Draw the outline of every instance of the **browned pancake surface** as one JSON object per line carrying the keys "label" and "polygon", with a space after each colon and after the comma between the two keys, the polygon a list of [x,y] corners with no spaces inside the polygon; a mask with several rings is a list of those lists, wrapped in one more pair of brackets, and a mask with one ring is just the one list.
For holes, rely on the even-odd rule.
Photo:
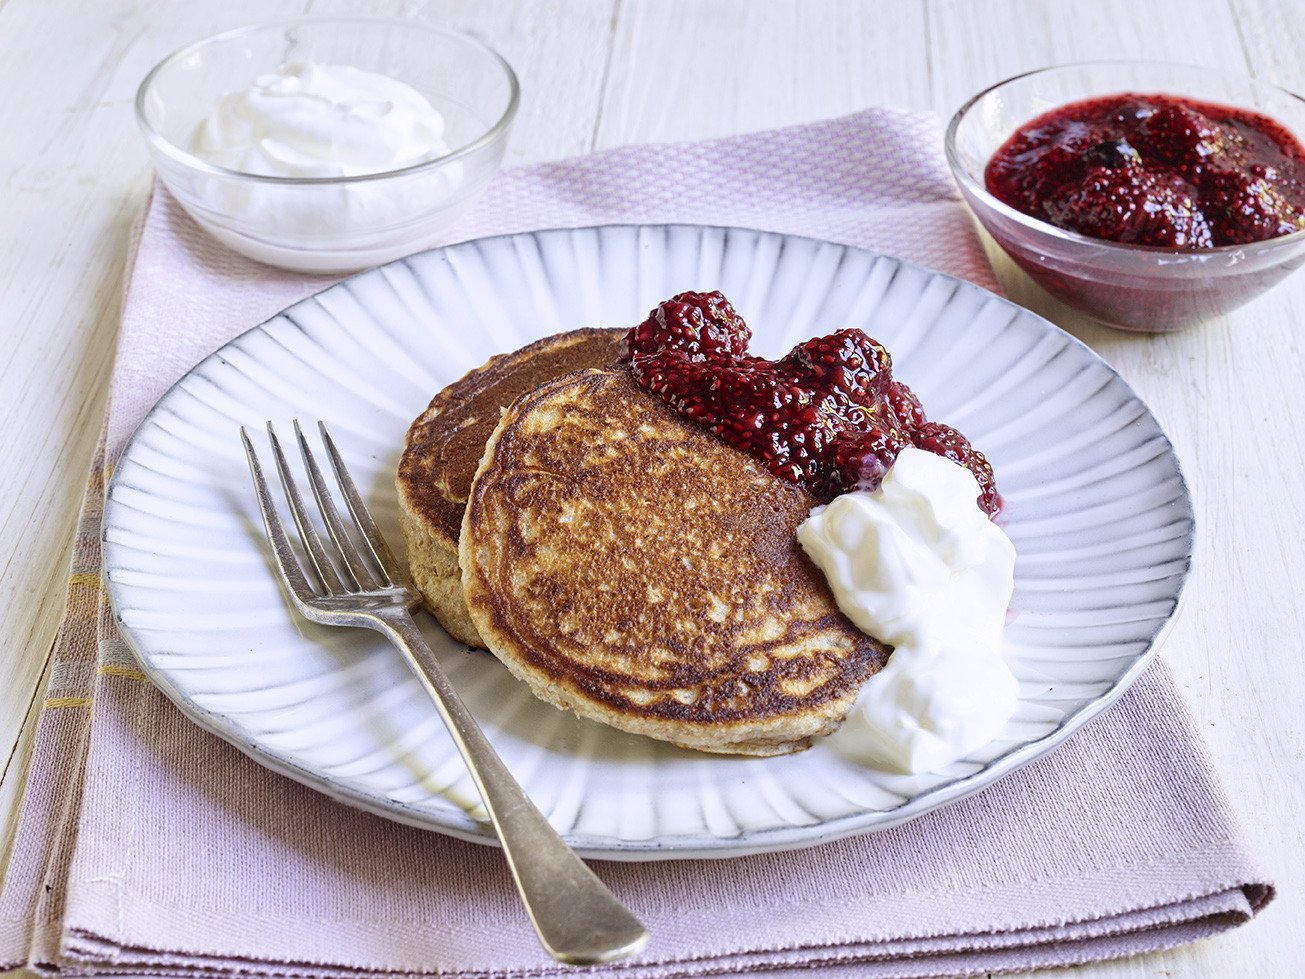
{"label": "browned pancake surface", "polygon": [[414,579],[430,610],[455,639],[476,647],[484,644],[465,610],[457,550],[464,507],[474,473],[504,407],[543,382],[575,370],[614,364],[620,350],[624,330],[581,329],[542,339],[512,353],[497,356],[438,393],[409,429],[396,480],[401,504],[401,521],[408,544],[409,561]]}
{"label": "browned pancake surface", "polygon": [[439,392],[410,427],[398,472],[408,505],[456,546],[471,482],[488,439],[499,421],[502,409],[543,382],[577,370],[615,364],[625,330],[583,329],[544,338],[516,351],[497,356]]}
{"label": "browned pancake surface", "polygon": [[497,428],[474,484],[462,527],[463,590],[472,619],[488,646],[544,699],[621,728],[704,750],[765,754],[797,750],[842,721],[862,682],[884,665],[887,649],[857,630],[838,612],[823,576],[801,551],[794,533],[815,502],[807,493],[778,479],[638,388],[626,370],[581,372],[546,383],[512,405]]}

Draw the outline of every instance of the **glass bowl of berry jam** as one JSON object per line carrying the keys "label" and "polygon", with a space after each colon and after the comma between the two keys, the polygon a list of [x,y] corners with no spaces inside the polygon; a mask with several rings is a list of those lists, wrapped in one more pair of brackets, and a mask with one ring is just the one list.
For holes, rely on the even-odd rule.
{"label": "glass bowl of berry jam", "polygon": [[1247,77],[1190,66],[1142,62],[1103,62],[1042,69],[1008,79],[976,95],[953,116],[946,133],[945,152],[962,192],[981,225],[1023,270],[1055,297],[1109,325],[1135,331],[1167,333],[1208,319],[1243,305],[1305,262],[1305,148],[1295,134],[1305,134],[1305,100],[1281,88]]}

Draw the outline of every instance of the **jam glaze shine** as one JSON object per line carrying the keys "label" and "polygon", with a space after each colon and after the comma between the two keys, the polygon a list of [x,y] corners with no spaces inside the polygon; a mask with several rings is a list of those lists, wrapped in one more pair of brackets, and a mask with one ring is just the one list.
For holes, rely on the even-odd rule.
{"label": "jam glaze shine", "polygon": [[959,431],[927,419],[919,400],[908,387],[892,377],[891,358],[884,347],[857,329],[846,329],[801,343],[775,362],[746,353],[751,331],[722,294],[685,292],[658,305],[645,321],[628,332],[622,359],[630,364],[638,385],[660,397],[684,417],[704,427],[731,446],[756,458],[775,476],[803,487],[823,502],[852,489],[876,489],[902,449],[910,444],[948,459],[968,469],[980,484],[979,506],[992,517],[1001,506],[990,463]]}
{"label": "jam glaze shine", "polygon": [[1305,147],[1279,123],[1249,110],[1166,95],[1129,93],[1072,103],[1043,114],[1020,127],[996,152],[985,169],[985,187],[995,197],[1019,211],[1070,231],[1117,242],[1190,251],[1266,240],[1305,229]]}

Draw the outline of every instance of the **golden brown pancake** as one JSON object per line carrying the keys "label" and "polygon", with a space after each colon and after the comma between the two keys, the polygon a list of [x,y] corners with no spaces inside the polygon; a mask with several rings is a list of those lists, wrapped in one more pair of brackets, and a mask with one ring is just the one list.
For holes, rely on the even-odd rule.
{"label": "golden brown pancake", "polygon": [[410,571],[430,610],[453,637],[474,647],[484,644],[466,612],[458,563],[458,542],[464,509],[474,473],[503,409],[539,384],[575,370],[615,364],[625,330],[581,329],[544,338],[512,353],[496,356],[438,393],[409,429],[397,477],[402,529],[408,542]]}
{"label": "golden brown pancake", "polygon": [[626,369],[579,372],[544,383],[507,409],[487,445],[464,513],[460,546],[464,595],[471,620],[492,651],[543,700],[621,729],[713,752],[770,755],[800,750],[841,723],[863,682],[887,662],[888,649],[859,631],[837,610],[824,577],[802,552],[794,533],[816,501],[639,389]]}

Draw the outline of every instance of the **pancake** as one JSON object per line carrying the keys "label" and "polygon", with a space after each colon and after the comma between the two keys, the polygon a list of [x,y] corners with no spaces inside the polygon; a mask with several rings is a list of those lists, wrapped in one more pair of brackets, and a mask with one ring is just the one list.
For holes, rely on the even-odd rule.
{"label": "pancake", "polygon": [[472,646],[485,645],[467,614],[458,563],[458,542],[464,508],[474,473],[504,407],[543,382],[579,369],[615,364],[625,330],[581,329],[545,338],[512,353],[497,356],[439,392],[409,428],[397,477],[401,526],[407,540],[410,570],[428,608],[455,639]]}
{"label": "pancake", "polygon": [[885,664],[890,650],[856,629],[837,609],[823,575],[802,552],[794,534],[816,501],[639,389],[627,370],[581,371],[545,383],[510,406],[488,442],[464,514],[460,544],[464,596],[471,620],[491,651],[542,700],[620,729],[703,751],[772,756],[801,749],[841,724],[864,681]]}

